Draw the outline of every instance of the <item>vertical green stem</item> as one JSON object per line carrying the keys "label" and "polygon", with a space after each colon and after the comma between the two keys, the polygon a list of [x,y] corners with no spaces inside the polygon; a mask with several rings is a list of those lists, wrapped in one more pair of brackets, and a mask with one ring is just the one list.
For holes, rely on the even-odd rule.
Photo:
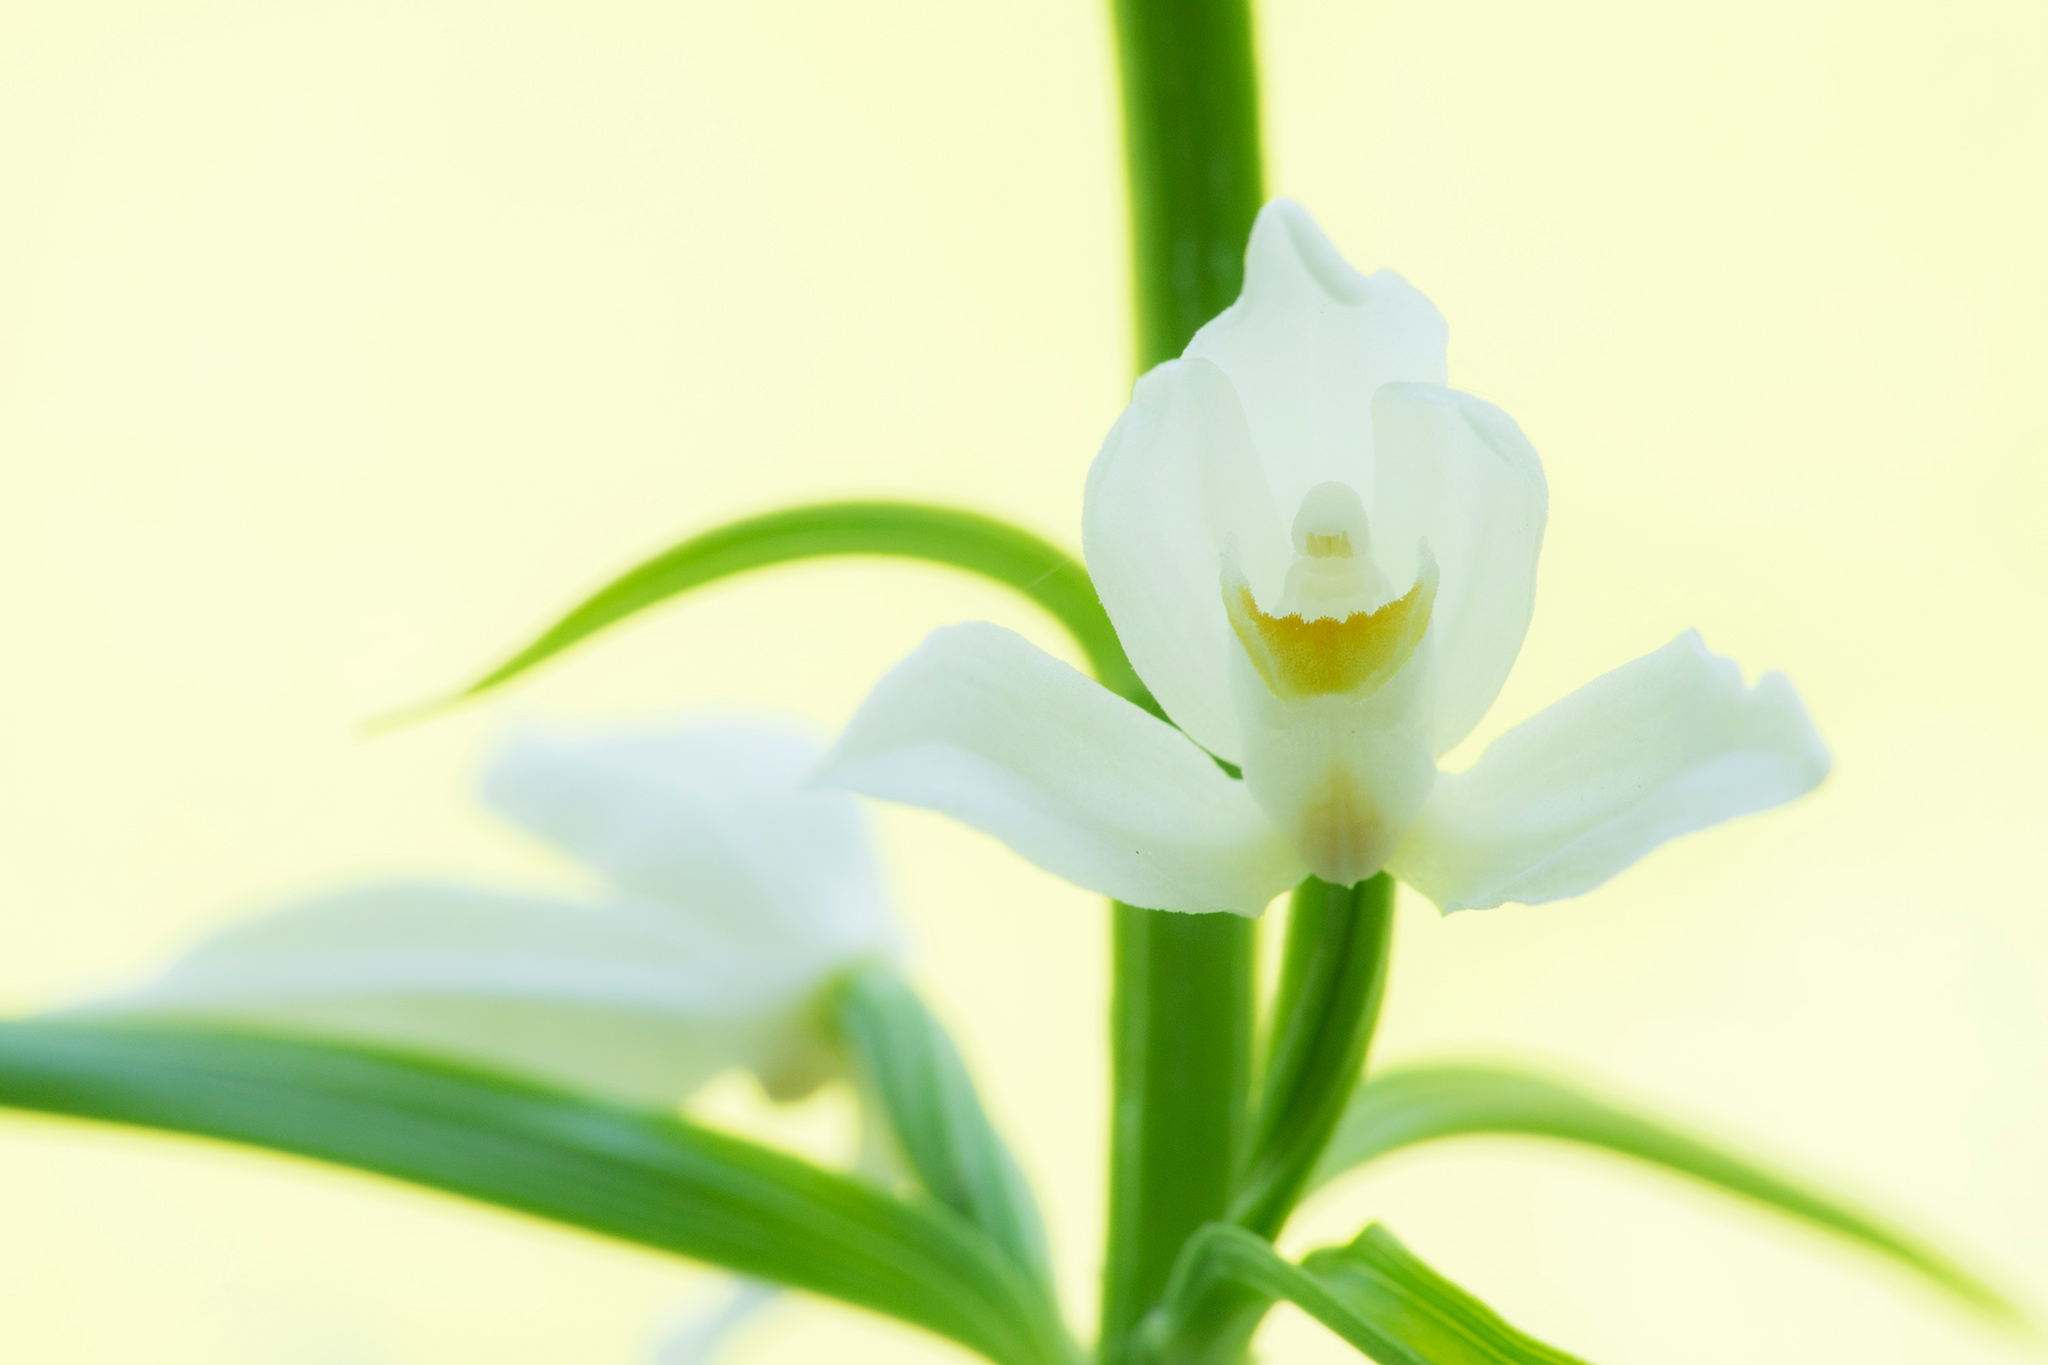
{"label": "vertical green stem", "polygon": [[[1309,878],[1293,893],[1287,925],[1287,941],[1256,1116],[1246,1156],[1240,1163],[1227,1219],[1267,1239],[1284,1224],[1356,1086],[1379,1013],[1388,962],[1394,898],[1393,880],[1384,873],[1350,887]],[[1162,1320],[1157,1312],[1137,1327],[1125,1357],[1133,1365],[1239,1365],[1271,1301],[1265,1294],[1226,1282],[1213,1287],[1193,1311]]]}
{"label": "vertical green stem", "polygon": [[1251,13],[1247,0],[1112,0],[1121,74],[1132,235],[1138,365],[1141,370],[1179,355],[1196,330],[1235,299],[1241,287],[1244,249],[1264,195]]}
{"label": "vertical green stem", "polygon": [[[1115,910],[1110,1222],[1099,1356],[1106,1365],[1122,1365],[1131,1329],[1158,1298],[1183,1240],[1197,1225],[1225,1216],[1245,1136],[1253,1026],[1252,924],[1228,914],[1176,915],[1118,905]],[[1241,288],[1244,247],[1264,194],[1249,0],[1112,0],[1122,85],[1132,234],[1136,348],[1140,370],[1179,355],[1198,328],[1233,301]]]}
{"label": "vertical green stem", "polygon": [[1254,924],[1234,914],[1169,914],[1119,904],[1114,907],[1115,992],[1112,1010],[1113,1111],[1109,1233],[1099,1354],[1104,1365],[1126,1360],[1130,1332],[1158,1299],[1186,1237],[1198,1226],[1225,1217],[1245,1135],[1252,1055]]}

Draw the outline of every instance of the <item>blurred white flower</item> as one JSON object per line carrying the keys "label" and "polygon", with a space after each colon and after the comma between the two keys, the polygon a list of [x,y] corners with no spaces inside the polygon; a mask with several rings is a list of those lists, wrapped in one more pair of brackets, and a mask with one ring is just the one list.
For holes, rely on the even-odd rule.
{"label": "blurred white flower", "polygon": [[[1432,304],[1395,274],[1354,272],[1300,207],[1282,200],[1264,209],[1251,236],[1243,296],[1195,337],[1184,356],[1145,375],[1091,470],[1083,515],[1086,562],[1130,660],[1174,724],[1170,726],[1091,683],[1011,633],[982,623],[939,631],[877,686],[828,761],[827,780],[877,796],[940,810],[995,835],[1049,871],[1130,903],[1167,910],[1255,912],[1308,873],[1346,885],[1388,868],[1448,910],[1572,896],[1601,883],[1668,838],[1802,795],[1825,776],[1829,760],[1789,682],[1774,673],[1746,690],[1738,669],[1690,634],[1596,681],[1506,734],[1466,773],[1439,773],[1436,760],[1473,730],[1503,685],[1528,626],[1548,497],[1539,459],[1510,417],[1444,384],[1447,329]],[[1242,766],[1241,783],[1217,769],[1209,754]]]}
{"label": "blurred white flower", "polygon": [[757,1281],[743,1279],[734,1281],[726,1291],[722,1302],[709,1310],[695,1309],[683,1315],[664,1335],[653,1355],[654,1365],[708,1365],[723,1351],[734,1335],[778,1299],[782,1293],[777,1287]]}
{"label": "blurred white flower", "polygon": [[854,960],[894,957],[897,944],[859,810],[853,797],[801,788],[819,756],[811,742],[760,725],[727,724],[666,731],[519,737],[501,749],[483,781],[483,796],[502,813],[600,873],[606,888],[584,900],[437,883],[401,883],[346,890],[237,923],[198,944],[151,983],[67,1013],[234,1023],[382,1044],[506,1069],[628,1102],[672,1107],[717,1072],[744,1065],[778,1098],[799,1096],[830,1075],[835,1054],[815,1017],[821,985]]}

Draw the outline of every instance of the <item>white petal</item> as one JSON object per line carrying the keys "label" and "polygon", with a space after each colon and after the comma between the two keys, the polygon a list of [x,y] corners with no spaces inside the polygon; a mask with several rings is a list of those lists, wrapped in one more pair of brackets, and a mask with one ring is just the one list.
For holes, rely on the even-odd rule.
{"label": "white petal", "polygon": [[1470,733],[1498,694],[1523,643],[1533,606],[1536,568],[1547,512],[1547,489],[1537,454],[1508,415],[1467,394],[1431,385],[1398,383],[1379,390],[1372,403],[1377,462],[1371,514],[1376,560],[1391,583],[1413,581],[1418,541],[1426,540],[1441,573],[1431,624],[1436,651],[1437,691],[1433,752],[1441,755]]}
{"label": "white petal", "polygon": [[1229,693],[1227,654],[1235,647],[1223,605],[1220,570],[1225,549],[1232,546],[1255,586],[1276,589],[1290,556],[1286,530],[1272,503],[1235,393],[1221,371],[1204,362],[1176,361],[1160,366],[1139,380],[1131,403],[1115,425],[1090,471],[1083,512],[1084,551],[1091,576],[1133,665],[1168,714],[1198,742],[1228,759],[1236,759],[1240,740]]}
{"label": "white petal", "polygon": [[1338,885],[1351,885],[1379,872],[1423,807],[1437,774],[1429,747],[1430,653],[1425,643],[1391,679],[1363,701],[1335,694],[1286,703],[1277,699],[1241,652],[1234,677],[1248,724],[1244,782],[1269,817],[1288,837],[1314,875]]}
{"label": "white petal", "polygon": [[597,907],[442,885],[414,883],[352,890],[252,918],[202,941],[155,980],[137,990],[66,1011],[75,1014],[232,1022],[400,1047],[504,1069],[637,1103],[671,1106],[719,1070],[747,1064],[771,1079],[807,1069],[820,1041],[811,1037],[803,1005],[821,980],[815,964],[677,919],[666,907],[631,901]]}
{"label": "white petal", "polygon": [[708,1312],[694,1309],[670,1329],[656,1349],[653,1365],[706,1365],[715,1360],[736,1331],[778,1299],[782,1291],[776,1286],[758,1281],[742,1279],[735,1282],[724,1301]]}
{"label": "white petal", "polygon": [[1446,377],[1447,327],[1430,301],[1391,270],[1363,276],[1346,264],[1304,209],[1289,200],[1275,200],[1260,212],[1248,247],[1244,290],[1236,302],[1196,334],[1185,355],[1213,361],[1229,376],[1240,398],[1277,504],[1288,519],[1310,487],[1333,479],[1363,490],[1371,485],[1373,437],[1369,406],[1372,394],[1383,383],[1408,380],[1442,384]]}
{"label": "white petal", "polygon": [[1665,647],[1595,680],[1496,740],[1469,772],[1442,775],[1424,815],[1390,866],[1445,911],[1515,902],[1534,904],[1579,894],[1604,882],[1668,839],[1793,799],[1817,785],[1828,772],[1829,758],[1789,681],[1773,672],[1747,690],[1735,663],[1708,652],[1696,632],[1686,632]]}
{"label": "white petal", "polygon": [[673,906],[679,916],[702,920],[821,961],[889,948],[894,938],[858,803],[843,795],[802,788],[820,752],[808,739],[763,725],[726,722],[667,731],[627,730],[586,734],[525,733],[504,745],[483,781],[485,799],[523,826],[553,841],[628,892]]}
{"label": "white petal", "polygon": [[1299,880],[1305,870],[1247,792],[1186,737],[1001,627],[976,623],[939,630],[877,685],[828,759],[821,780],[879,797],[934,809],[995,836],[1032,862],[1077,884],[1135,905],[1167,910],[1260,913],[1275,894]]}

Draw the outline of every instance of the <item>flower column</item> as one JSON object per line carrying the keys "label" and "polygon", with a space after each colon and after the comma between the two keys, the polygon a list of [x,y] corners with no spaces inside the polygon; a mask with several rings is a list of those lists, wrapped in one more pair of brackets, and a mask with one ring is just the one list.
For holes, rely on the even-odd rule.
{"label": "flower column", "polygon": [[[1233,914],[1178,915],[1120,905],[1115,908],[1110,1202],[1099,1355],[1104,1365],[1125,1361],[1130,1331],[1161,1291],[1182,1242],[1196,1226],[1225,1216],[1244,1141],[1252,1046],[1254,923]],[[1140,372],[1180,355],[1198,328],[1235,300],[1241,287],[1245,246],[1263,197],[1251,16],[1246,0],[1112,0],[1122,85],[1133,253],[1136,360]]]}

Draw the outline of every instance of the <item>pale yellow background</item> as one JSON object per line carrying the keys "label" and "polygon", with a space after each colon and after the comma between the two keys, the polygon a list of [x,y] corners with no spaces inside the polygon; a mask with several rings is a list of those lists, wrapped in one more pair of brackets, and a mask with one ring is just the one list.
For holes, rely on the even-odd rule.
{"label": "pale yellow background", "polygon": [[[985,615],[1065,648],[1028,607],[939,572],[876,566],[788,569],[648,617],[487,705],[370,743],[356,722],[462,680],[609,573],[690,530],[791,499],[876,492],[966,502],[1074,542],[1084,469],[1126,394],[1127,287],[1107,24],[1093,3],[4,3],[0,36],[0,1007],[25,1010],[117,982],[210,927],[293,894],[379,874],[442,873],[537,885],[567,874],[469,801],[475,762],[507,723],[766,705],[836,727],[879,673],[936,624]],[[1915,1220],[2038,1304],[2048,1299],[2048,906],[2044,904],[2048,293],[2048,47],[2039,3],[1275,3],[1262,8],[1273,188],[1304,199],[1356,263],[1403,270],[1451,319],[1453,379],[1514,412],[1546,458],[1554,506],[1535,627],[1486,735],[1690,625],[1749,666],[1793,675],[1839,759],[1829,786],[1796,808],[1686,840],[1581,902],[1457,917],[1405,909],[1381,1055],[1500,1049],[1562,1060],[1821,1172]],[[402,1188],[270,1158],[59,1122],[0,1116],[0,1360],[96,1363],[629,1362],[712,1278],[659,1258]],[[1415,1155],[1350,1188],[1313,1221],[1330,1238],[1376,1216],[1514,1320],[1605,1365],[2018,1359],[1918,1286],[1829,1243],[1626,1168],[1527,1146],[1474,1144]],[[925,986],[960,1031],[1047,1202],[1068,1286],[1090,1294],[1102,1196],[1104,919],[1099,906],[956,826],[897,812],[879,821]],[[759,1326],[733,1360],[948,1360],[952,1351],[830,1306],[800,1304]],[[1281,1316],[1268,1337],[1276,1360],[1349,1359],[1311,1324]]]}

